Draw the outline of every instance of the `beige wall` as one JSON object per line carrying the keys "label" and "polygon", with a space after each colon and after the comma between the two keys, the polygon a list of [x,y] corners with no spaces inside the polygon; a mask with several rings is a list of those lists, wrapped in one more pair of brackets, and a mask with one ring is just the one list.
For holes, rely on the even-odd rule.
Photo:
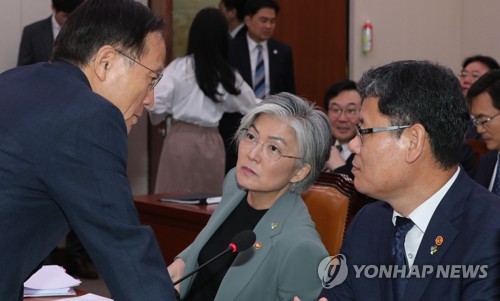
{"label": "beige wall", "polygon": [[[407,59],[425,59],[439,62],[451,68],[457,73],[460,69],[460,64],[464,57],[479,53],[492,56],[500,62],[500,44],[497,31],[500,26],[500,20],[496,14],[500,9],[500,1],[494,0],[483,0],[479,1],[469,0],[421,0],[417,1],[403,0],[350,0],[350,48],[349,52],[350,60],[349,66],[351,79],[358,80],[366,69],[396,60]],[[361,29],[366,19],[370,19],[374,27],[374,47],[372,52],[364,55],[361,51]]]}

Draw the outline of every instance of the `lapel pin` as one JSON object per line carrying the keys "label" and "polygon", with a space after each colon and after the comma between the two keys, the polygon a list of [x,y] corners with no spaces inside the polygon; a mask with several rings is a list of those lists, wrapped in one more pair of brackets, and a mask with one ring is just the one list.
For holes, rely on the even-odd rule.
{"label": "lapel pin", "polygon": [[435,240],[436,245],[438,246],[442,245],[442,244],[444,241],[443,237],[441,236],[437,236]]}
{"label": "lapel pin", "polygon": [[437,246],[435,245],[433,246],[431,246],[430,250],[430,254],[433,255],[437,252]]}
{"label": "lapel pin", "polygon": [[278,50],[274,49],[273,52],[273,54],[276,54],[274,55],[278,54]]}
{"label": "lapel pin", "polygon": [[279,223],[275,221],[271,223],[271,229],[273,230],[277,228],[278,224]]}
{"label": "lapel pin", "polygon": [[262,243],[257,241],[256,243],[255,241],[254,247],[257,251],[258,250],[262,248]]}

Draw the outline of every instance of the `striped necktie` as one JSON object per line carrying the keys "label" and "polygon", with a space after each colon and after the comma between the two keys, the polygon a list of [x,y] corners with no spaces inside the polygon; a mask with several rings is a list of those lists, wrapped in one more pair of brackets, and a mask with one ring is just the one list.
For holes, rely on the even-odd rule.
{"label": "striped necktie", "polygon": [[[400,268],[406,267],[406,271],[403,275],[408,275],[408,263],[407,261],[405,247],[404,247],[406,235],[411,229],[414,225],[411,219],[406,218],[397,216],[396,219],[396,224],[394,234],[394,239],[393,252],[394,263]],[[399,275],[394,279],[394,292],[395,300],[401,300],[402,296],[403,296],[408,279],[405,277],[399,277]]]}
{"label": "striped necktie", "polygon": [[258,44],[257,47],[258,52],[257,55],[256,66],[255,71],[254,86],[254,90],[256,97],[262,99],[264,98],[266,94],[265,79],[265,72],[263,54],[263,49],[262,45]]}

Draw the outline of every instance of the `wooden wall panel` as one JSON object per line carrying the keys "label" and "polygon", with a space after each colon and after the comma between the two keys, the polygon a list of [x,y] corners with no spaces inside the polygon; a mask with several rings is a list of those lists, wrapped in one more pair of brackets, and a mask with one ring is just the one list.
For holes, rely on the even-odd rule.
{"label": "wooden wall panel", "polygon": [[317,103],[322,107],[323,96],[329,86],[333,83],[347,78],[348,19],[348,0],[316,0],[312,1],[294,0],[277,0],[280,5],[280,12],[278,16],[276,29],[273,37],[292,46],[294,63],[297,94]]}

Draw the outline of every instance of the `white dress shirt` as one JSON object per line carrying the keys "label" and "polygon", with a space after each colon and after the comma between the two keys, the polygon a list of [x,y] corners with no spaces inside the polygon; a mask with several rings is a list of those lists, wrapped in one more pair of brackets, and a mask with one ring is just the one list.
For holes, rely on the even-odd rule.
{"label": "white dress shirt", "polygon": [[489,186],[489,191],[492,191],[495,179],[498,171],[497,169],[498,165],[498,161],[500,158],[500,151],[497,155],[497,160],[495,164],[494,171],[493,171]]}
{"label": "white dress shirt", "polygon": [[[444,186],[439,189],[436,193],[410,213],[408,217],[412,220],[415,225],[406,235],[405,244],[405,249],[409,267],[411,268],[427,227],[436,209],[444,196],[450,188],[458,176],[460,169],[458,167],[456,172]],[[403,216],[394,210],[392,220],[395,226],[396,216]],[[429,253],[432,246],[428,246]]]}
{"label": "white dress shirt", "polygon": [[53,36],[54,40],[55,40],[60,31],[61,27],[57,22],[54,15],[53,14],[51,18],[52,30]]}
{"label": "white dress shirt", "polygon": [[[269,59],[267,41],[265,41],[259,44],[263,46],[263,55],[265,74],[265,95],[270,95],[270,80],[269,63]],[[250,38],[247,33],[246,39],[248,43],[250,58],[252,77],[252,84],[255,78],[255,70],[256,68],[258,51],[257,46],[258,44]]]}
{"label": "white dress shirt", "polygon": [[231,31],[229,33],[231,37],[231,38],[235,38],[235,37],[241,28],[243,28],[245,24],[243,23],[242,23],[239,25]]}
{"label": "white dress shirt", "polygon": [[339,143],[338,140],[336,140],[334,145],[336,148],[339,144],[342,148],[342,151],[340,153],[341,157],[345,160],[347,160],[352,153],[348,148],[348,143],[342,144]]}
{"label": "white dress shirt", "polygon": [[155,103],[153,108],[148,108],[152,123],[157,124],[164,120],[167,114],[171,114],[174,120],[179,120],[201,126],[212,127],[217,127],[224,112],[239,112],[245,114],[261,100],[255,98],[252,88],[245,83],[239,73],[235,73],[236,77],[236,85],[242,92],[238,95],[233,95],[226,92],[220,83],[218,89],[220,102],[216,103],[204,94],[197,84],[194,68],[194,57],[190,55],[175,59],[165,69],[162,78],[154,90]]}

